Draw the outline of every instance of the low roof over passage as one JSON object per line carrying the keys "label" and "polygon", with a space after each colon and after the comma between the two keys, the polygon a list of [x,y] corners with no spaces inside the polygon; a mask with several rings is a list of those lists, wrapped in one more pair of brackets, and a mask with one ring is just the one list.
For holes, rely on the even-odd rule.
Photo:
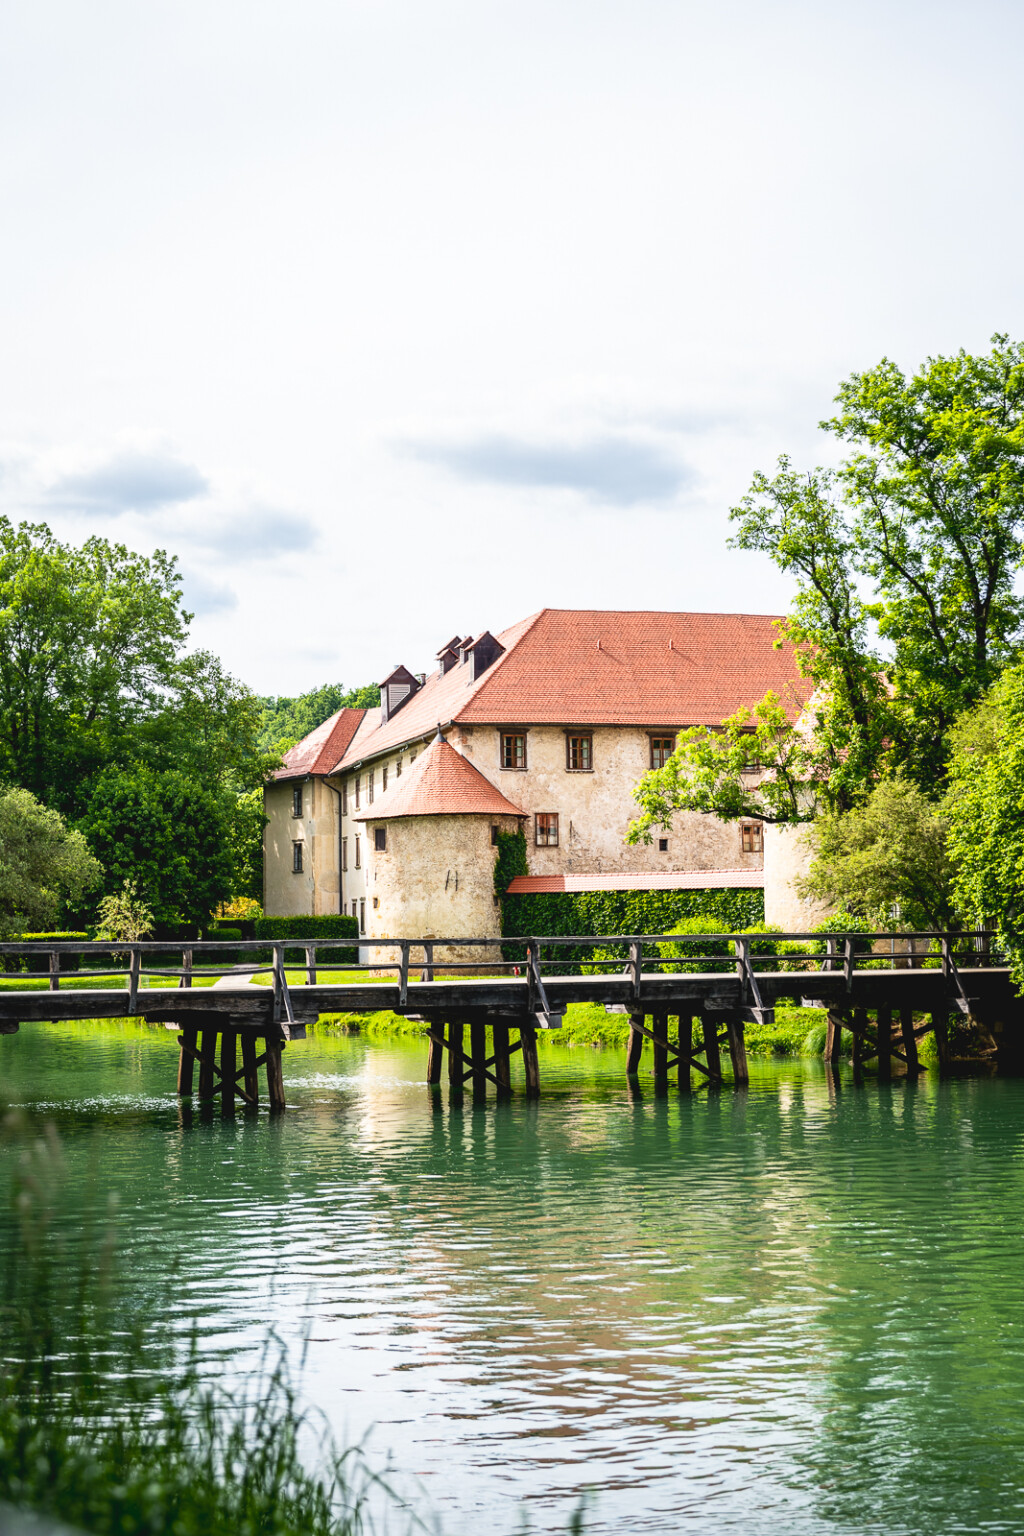
{"label": "low roof over passage", "polygon": [[569,893],[600,890],[617,891],[764,888],[764,873],[760,870],[741,868],[706,870],[641,873],[517,876],[510,883],[507,894]]}
{"label": "low roof over passage", "polygon": [[693,725],[717,725],[741,706],[753,706],[770,689],[781,695],[794,719],[808,696],[808,685],[799,675],[793,648],[787,641],[777,648],[776,618],[770,615],[545,609],[496,636],[504,651],[475,679],[471,658],[436,672],[383,724],[379,710],[370,710],[337,767],[347,768],[427,735],[437,721],[498,725],[624,725],[672,729]]}
{"label": "low roof over passage", "polygon": [[502,795],[481,773],[439,735],[401,778],[395,779],[391,788],[370,805],[354,815],[353,819],[364,822],[423,816],[458,815],[509,816],[521,817],[525,814]]}

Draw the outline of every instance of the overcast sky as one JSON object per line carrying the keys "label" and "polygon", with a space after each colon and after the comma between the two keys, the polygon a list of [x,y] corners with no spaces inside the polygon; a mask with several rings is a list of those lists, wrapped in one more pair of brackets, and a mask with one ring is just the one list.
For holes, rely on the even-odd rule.
{"label": "overcast sky", "polygon": [[396,661],[422,671],[451,634],[499,628],[541,606],[779,611],[787,586],[762,557],[727,551],[728,509],[782,451],[804,465],[834,456],[817,427],[841,378],[888,355],[909,369],[934,352],[983,349],[995,330],[1024,335],[1022,5],[995,0],[778,3],[766,0],[244,0],[10,0],[0,11],[0,500],[7,516],[45,521],[70,540],[92,532],[180,556],[195,638],[261,692],[296,692],[321,682],[379,680]]}

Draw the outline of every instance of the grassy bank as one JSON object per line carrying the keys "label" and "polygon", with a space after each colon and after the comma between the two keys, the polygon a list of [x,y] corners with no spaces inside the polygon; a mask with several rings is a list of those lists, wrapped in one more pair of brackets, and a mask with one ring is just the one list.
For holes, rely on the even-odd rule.
{"label": "grassy bank", "polygon": [[[824,1043],[825,1017],[823,1009],[781,1007],[776,1010],[776,1022],[772,1025],[746,1025],[747,1052],[759,1056],[792,1056],[804,1054],[821,1054]],[[627,1015],[607,1013],[603,1006],[595,1004],[573,1004],[568,1007],[564,1026],[560,1031],[541,1034],[540,1040],[570,1046],[625,1048],[630,1030]],[[402,1035],[423,1035],[426,1031],[426,1025],[383,1010],[369,1014],[337,1014],[321,1016],[316,1028],[360,1033],[371,1039],[382,1039]]]}

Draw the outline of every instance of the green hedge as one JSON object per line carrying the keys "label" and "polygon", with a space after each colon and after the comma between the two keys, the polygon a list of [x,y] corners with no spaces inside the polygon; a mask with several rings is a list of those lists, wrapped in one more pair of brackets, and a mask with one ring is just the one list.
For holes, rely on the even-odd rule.
{"label": "green hedge", "polygon": [[[23,933],[17,936],[15,941],[22,941],[27,943],[46,942],[88,942],[90,936],[85,931],[48,931]],[[5,956],[3,970],[8,973],[44,968],[40,966],[39,960],[34,958],[30,962],[29,957]],[[61,972],[76,971],[80,969],[80,956],[72,954],[64,954],[59,957],[59,968]]]}
{"label": "green hedge", "polygon": [[[507,939],[519,936],[665,934],[685,918],[706,921],[708,932],[736,933],[764,922],[764,901],[762,889],[728,889],[715,890],[601,891],[570,893],[506,894],[502,902],[503,934]],[[592,958],[588,952],[551,947],[544,955],[549,960],[572,958],[580,963]],[[506,960],[515,961],[524,958],[522,945],[503,945]]]}
{"label": "green hedge", "polygon": [[[346,914],[320,916],[262,917],[255,921],[255,938],[266,940],[292,939],[306,941],[334,939],[347,939],[358,940],[359,935],[357,918]],[[332,960],[338,963],[349,963],[357,961],[358,953],[356,947],[318,951],[317,962],[328,966]],[[303,964],[305,960],[304,948],[289,948],[285,954],[287,964]]]}

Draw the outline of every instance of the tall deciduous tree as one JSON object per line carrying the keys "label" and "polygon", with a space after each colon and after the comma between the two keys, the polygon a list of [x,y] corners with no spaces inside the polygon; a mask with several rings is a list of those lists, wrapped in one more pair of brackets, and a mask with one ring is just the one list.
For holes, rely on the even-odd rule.
{"label": "tall deciduous tree", "polygon": [[[784,457],[775,476],[756,475],[750,492],[734,510],[733,548],[762,551],[797,582],[797,593],[783,631],[794,643],[812,699],[798,728],[791,710],[790,731],[806,733],[802,747],[787,740],[785,728],[764,733],[762,761],[782,790],[763,784],[756,796],[736,792],[734,721],[718,733],[683,733],[675,760],[641,780],[639,836],[680,809],[709,809],[725,818],[751,814],[797,822],[818,810],[842,814],[864,800],[885,773],[899,772],[929,795],[941,789],[948,772],[951,730],[958,716],[980,698],[1024,640],[1024,605],[1014,585],[1024,559],[1024,346],[996,335],[990,354],[931,358],[910,379],[888,360],[840,386],[837,415],[820,425],[855,450],[837,469],[798,474]],[[799,793],[791,794],[792,773],[797,767],[806,774]],[[763,710],[768,716],[777,701],[765,700]]]}
{"label": "tall deciduous tree", "polygon": [[65,903],[75,903],[98,884],[102,871],[80,831],[69,829],[58,812],[41,804],[28,790],[16,786],[0,792],[0,933],[7,934],[26,929],[38,931],[52,927]]}

